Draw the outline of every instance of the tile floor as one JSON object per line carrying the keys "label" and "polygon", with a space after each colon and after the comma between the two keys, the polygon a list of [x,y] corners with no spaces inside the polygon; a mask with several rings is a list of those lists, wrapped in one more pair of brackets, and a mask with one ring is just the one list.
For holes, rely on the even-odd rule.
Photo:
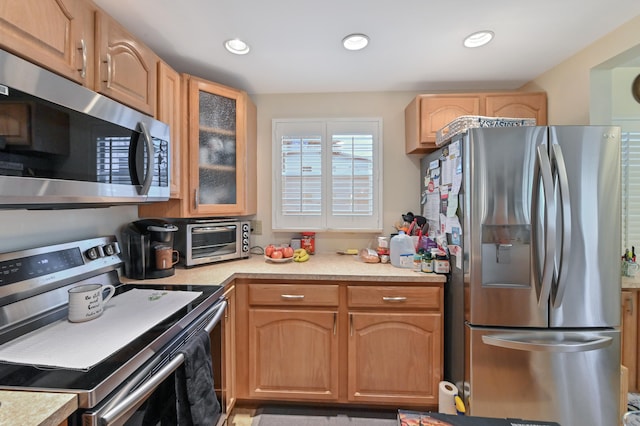
{"label": "tile floor", "polygon": [[251,426],[256,409],[249,408],[234,408],[231,414],[227,420],[227,426]]}

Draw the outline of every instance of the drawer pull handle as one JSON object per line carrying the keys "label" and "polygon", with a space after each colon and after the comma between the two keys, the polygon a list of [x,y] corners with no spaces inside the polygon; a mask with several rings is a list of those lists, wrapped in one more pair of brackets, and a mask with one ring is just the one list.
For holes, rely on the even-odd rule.
{"label": "drawer pull handle", "polygon": [[281,296],[282,299],[289,300],[300,300],[304,299],[304,297],[306,296],[302,295],[283,294]]}
{"label": "drawer pull handle", "polygon": [[388,302],[403,302],[407,300],[407,297],[399,296],[395,297],[383,297],[383,301]]}

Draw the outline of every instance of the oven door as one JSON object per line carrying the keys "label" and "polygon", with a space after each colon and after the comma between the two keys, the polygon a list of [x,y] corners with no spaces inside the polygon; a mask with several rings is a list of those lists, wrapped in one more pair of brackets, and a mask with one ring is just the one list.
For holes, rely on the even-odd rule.
{"label": "oven door", "polygon": [[[215,327],[219,327],[227,305],[226,300],[221,299],[186,329],[153,359],[146,365],[129,378],[111,395],[94,408],[77,412],[72,418],[71,425],[95,426],[138,425],[175,425],[178,421],[171,414],[176,415],[174,411],[169,410],[170,413],[161,413],[163,408],[174,407],[176,403],[173,388],[175,381],[175,372],[184,363],[184,354],[175,352],[199,331],[203,329],[210,335],[221,335],[213,332]],[[222,409],[213,425],[222,425],[226,415],[221,393],[215,394]],[[216,348],[222,347],[218,342],[212,342],[211,347]],[[212,358],[217,359],[221,357],[221,353],[212,353]],[[220,363],[213,362],[214,369]]]}

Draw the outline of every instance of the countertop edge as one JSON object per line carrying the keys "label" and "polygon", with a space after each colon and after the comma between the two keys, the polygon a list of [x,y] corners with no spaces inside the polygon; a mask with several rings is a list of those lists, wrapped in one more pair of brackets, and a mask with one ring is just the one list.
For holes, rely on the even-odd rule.
{"label": "countertop edge", "polygon": [[0,390],[0,424],[19,424],[23,426],[57,426],[65,420],[78,409],[77,394],[61,393],[18,391]]}

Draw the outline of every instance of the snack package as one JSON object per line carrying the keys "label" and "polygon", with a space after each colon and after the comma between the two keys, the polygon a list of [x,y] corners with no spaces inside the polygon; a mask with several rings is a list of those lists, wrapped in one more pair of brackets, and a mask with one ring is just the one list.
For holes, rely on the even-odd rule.
{"label": "snack package", "polygon": [[366,249],[361,249],[359,252],[359,259],[364,262],[367,263],[378,263],[380,262],[380,258],[376,250],[368,248],[364,248]]}

